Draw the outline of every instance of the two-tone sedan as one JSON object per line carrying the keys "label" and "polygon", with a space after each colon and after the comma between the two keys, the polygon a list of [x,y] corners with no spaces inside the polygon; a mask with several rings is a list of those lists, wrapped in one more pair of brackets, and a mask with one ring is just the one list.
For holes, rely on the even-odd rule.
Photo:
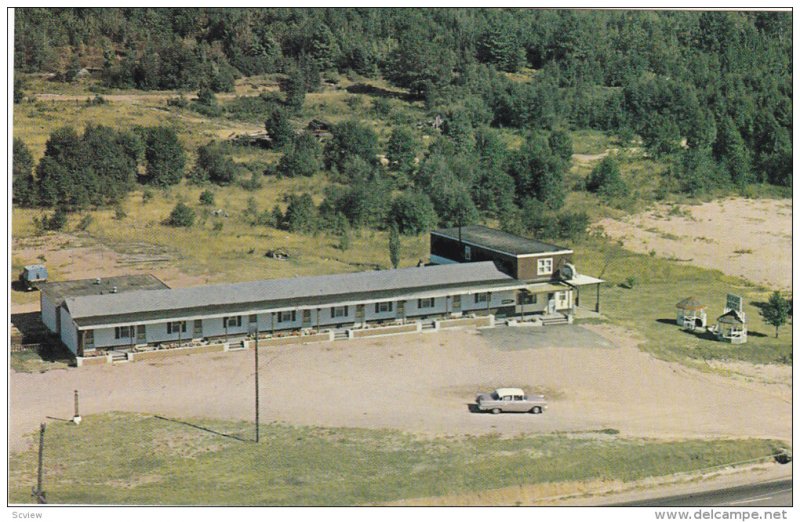
{"label": "two-tone sedan", "polygon": [[535,414],[543,413],[547,407],[547,403],[543,395],[527,395],[521,388],[499,388],[489,394],[479,394],[476,399],[477,407],[479,411],[490,411],[494,414],[506,412],[525,412]]}

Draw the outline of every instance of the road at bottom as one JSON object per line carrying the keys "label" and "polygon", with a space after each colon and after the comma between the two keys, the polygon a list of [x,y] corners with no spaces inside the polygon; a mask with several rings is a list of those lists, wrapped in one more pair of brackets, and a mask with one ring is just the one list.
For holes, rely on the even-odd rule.
{"label": "road at bottom", "polygon": [[630,502],[613,505],[615,506],[666,507],[703,507],[707,506],[722,507],[792,507],[792,479],[787,479],[710,491]]}

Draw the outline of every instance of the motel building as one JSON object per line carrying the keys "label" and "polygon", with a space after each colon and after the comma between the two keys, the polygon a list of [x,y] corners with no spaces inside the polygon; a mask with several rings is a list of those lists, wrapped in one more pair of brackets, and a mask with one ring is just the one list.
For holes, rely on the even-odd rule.
{"label": "motel building", "polygon": [[352,337],[354,332],[379,327],[406,327],[415,324],[422,330],[438,320],[474,317],[521,320],[550,324],[571,322],[583,287],[596,285],[599,307],[599,279],[579,274],[572,263],[572,250],[508,234],[479,225],[432,231],[430,265],[418,267],[181,288],[170,288],[151,274],[41,284],[41,312],[43,321],[78,358],[105,352],[125,353],[208,343],[241,343],[244,339],[331,332],[331,338]]}

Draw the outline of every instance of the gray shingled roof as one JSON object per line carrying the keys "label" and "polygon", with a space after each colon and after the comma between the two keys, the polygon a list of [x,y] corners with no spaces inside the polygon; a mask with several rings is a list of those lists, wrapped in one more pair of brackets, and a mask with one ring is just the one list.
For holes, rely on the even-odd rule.
{"label": "gray shingled roof", "polygon": [[[461,240],[490,249],[515,255],[534,254],[562,251],[566,251],[570,249],[515,235],[480,225],[461,226]],[[458,227],[436,230],[431,233],[455,239],[459,239],[459,231]]]}
{"label": "gray shingled roof", "polygon": [[366,296],[390,292],[399,295],[403,291],[440,288],[470,284],[491,284],[513,282],[513,278],[499,271],[491,261],[476,263],[444,265],[283,279],[160,290],[136,291],[123,293],[67,298],[66,304],[72,318],[80,324],[87,324],[80,319],[119,316],[123,316],[129,321],[137,314],[153,318],[159,314],[166,318],[176,310],[233,311],[245,310],[250,305],[285,302],[309,304],[327,302],[334,296]]}

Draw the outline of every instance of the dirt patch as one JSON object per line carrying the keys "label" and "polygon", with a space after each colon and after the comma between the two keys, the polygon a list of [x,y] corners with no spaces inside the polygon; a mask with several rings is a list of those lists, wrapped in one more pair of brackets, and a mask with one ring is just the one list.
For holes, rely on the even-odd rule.
{"label": "dirt patch", "polygon": [[[83,238],[62,234],[54,234],[32,240],[15,241],[12,248],[13,260],[26,264],[45,262],[50,271],[52,279],[62,281],[94,278],[99,276],[108,277],[132,274],[153,274],[172,288],[195,286],[210,283],[211,276],[190,275],[182,272],[170,265],[173,260],[173,254],[151,245],[128,245],[125,252],[120,252],[87,238]],[[30,293],[12,292],[12,313],[30,312],[39,310],[38,292],[35,302],[30,302]]]}
{"label": "dirt patch", "polygon": [[[670,438],[716,436],[791,438],[791,384],[765,386],[755,381],[743,381],[697,371],[653,358],[637,348],[638,340],[625,330],[599,325],[582,327],[616,345],[615,349],[553,344],[549,347],[506,351],[495,348],[491,338],[466,330],[398,336],[377,341],[368,339],[263,349],[261,360],[261,422],[280,421],[294,424],[336,427],[393,428],[425,436],[494,434],[504,436],[532,433],[570,432],[615,429],[623,436]],[[153,365],[142,363],[57,370],[41,374],[10,373],[10,450],[19,451],[32,442],[35,428],[45,417],[71,418],[74,388],[81,391],[81,414],[115,411],[154,413],[181,420],[189,417],[244,420],[252,419],[253,353],[249,350],[222,355],[194,355]],[[475,393],[514,382],[554,393],[550,409],[543,415],[510,414],[498,415],[470,413]]]}
{"label": "dirt patch", "polygon": [[792,286],[792,200],[730,198],[694,206],[675,206],[659,205],[655,209],[620,220],[604,219],[598,224],[609,237],[622,240],[625,248],[642,253],[654,251],[657,255],[721,271],[726,274],[738,276],[771,288],[789,290]]}

